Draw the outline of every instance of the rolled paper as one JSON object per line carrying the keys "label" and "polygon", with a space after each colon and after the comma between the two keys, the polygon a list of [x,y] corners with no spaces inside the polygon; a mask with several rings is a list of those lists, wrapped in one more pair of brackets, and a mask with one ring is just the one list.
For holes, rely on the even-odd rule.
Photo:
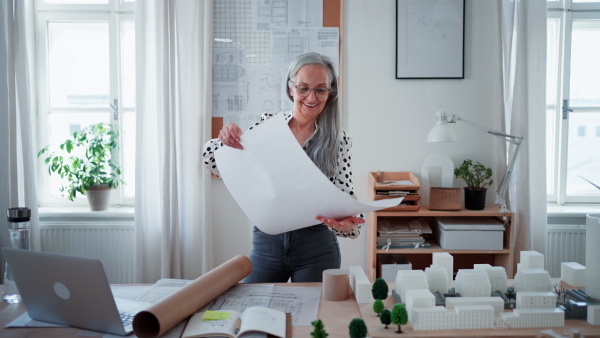
{"label": "rolled paper", "polygon": [[252,267],[250,259],[246,256],[238,255],[196,279],[187,285],[135,315],[133,322],[134,333],[141,338],[147,338],[160,336],[175,326],[236,284],[251,273]]}
{"label": "rolled paper", "polygon": [[343,301],[349,299],[349,274],[348,270],[338,269],[328,269],[323,272],[323,285],[322,283],[323,297],[324,299],[330,301]]}

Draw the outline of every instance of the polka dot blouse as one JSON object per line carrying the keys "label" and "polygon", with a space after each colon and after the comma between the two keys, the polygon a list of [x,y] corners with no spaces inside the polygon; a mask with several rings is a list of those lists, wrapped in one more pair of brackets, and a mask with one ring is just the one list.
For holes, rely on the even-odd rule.
{"label": "polka dot blouse", "polygon": [[[334,176],[329,177],[329,180],[337,187],[348,194],[354,197],[351,162],[351,154],[352,140],[342,129],[338,138],[339,144],[339,149],[337,165],[338,165],[338,170]],[[223,145],[220,139],[216,138],[210,140],[206,143],[203,155],[204,162],[208,169],[216,176],[221,176],[215,161],[214,152]],[[355,238],[359,235],[363,224],[355,224],[354,228],[348,231],[341,231],[329,228],[336,236],[348,238]],[[264,113],[261,118],[254,126],[249,128],[249,130],[265,121],[275,114]],[[292,118],[292,112],[285,112],[285,120],[288,121]],[[364,217],[361,213],[355,217]],[[307,143],[311,142],[310,138]],[[303,147],[306,151],[306,146]]]}

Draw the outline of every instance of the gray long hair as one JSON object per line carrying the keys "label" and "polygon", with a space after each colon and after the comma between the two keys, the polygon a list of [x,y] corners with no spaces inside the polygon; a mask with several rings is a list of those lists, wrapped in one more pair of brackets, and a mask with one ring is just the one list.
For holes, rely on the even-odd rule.
{"label": "gray long hair", "polygon": [[286,82],[288,86],[285,91],[292,102],[294,97],[291,94],[294,79],[298,71],[303,67],[307,65],[319,65],[327,71],[331,89],[329,98],[323,110],[317,119],[318,129],[316,133],[310,141],[306,151],[308,155],[315,164],[327,177],[331,177],[335,175],[337,170],[338,140],[339,131],[341,130],[340,123],[338,103],[338,82],[332,62],[328,57],[317,53],[307,53],[299,56],[292,62],[288,70]]}

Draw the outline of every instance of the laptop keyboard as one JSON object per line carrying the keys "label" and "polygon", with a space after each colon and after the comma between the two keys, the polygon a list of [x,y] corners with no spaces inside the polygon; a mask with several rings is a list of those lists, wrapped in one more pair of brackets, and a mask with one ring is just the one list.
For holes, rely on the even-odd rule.
{"label": "laptop keyboard", "polygon": [[127,313],[121,312],[120,315],[122,321],[124,326],[132,325],[133,319],[135,315],[131,313]]}

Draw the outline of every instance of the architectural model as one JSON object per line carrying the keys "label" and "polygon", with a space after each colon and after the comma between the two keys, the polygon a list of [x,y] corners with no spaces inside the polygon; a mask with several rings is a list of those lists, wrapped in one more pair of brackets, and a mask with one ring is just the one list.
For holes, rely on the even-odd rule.
{"label": "architectural model", "polygon": [[453,280],[454,279],[453,274],[453,256],[447,252],[434,252],[432,255],[432,263],[431,267],[441,267],[446,269],[448,278],[448,288],[450,288]]}
{"label": "architectural model", "polygon": [[427,278],[425,272],[421,270],[401,270],[397,272],[396,283],[396,292],[400,297],[402,302],[405,303],[406,297],[406,291],[410,289],[426,289],[429,293],[429,286]]}
{"label": "architectural model", "polygon": [[541,269],[545,269],[544,261],[544,257],[541,253],[534,251],[520,251],[520,268],[529,269],[534,269],[532,268]]}
{"label": "architectural model", "polygon": [[490,282],[492,291],[497,291],[506,292],[508,284],[508,279],[506,271],[503,267],[497,266],[492,266],[488,264],[475,264],[473,269],[480,269],[485,271],[488,275]]}
{"label": "architectural model", "polygon": [[433,293],[439,292],[442,295],[448,292],[450,285],[446,268],[438,267],[429,267],[425,269],[426,278],[429,284],[429,290]]}
{"label": "architectural model", "polygon": [[484,270],[476,269],[460,269],[457,274],[454,287],[456,292],[465,297],[488,297],[492,294],[491,285],[488,275]]}
{"label": "architectural model", "polygon": [[551,291],[553,290],[550,278],[549,272],[545,270],[537,268],[525,268],[521,267],[517,272],[514,279],[514,289],[517,293],[521,292],[536,291]]}
{"label": "architectural model", "polygon": [[591,324],[592,325],[600,325],[600,305],[588,305],[587,308],[587,322]]}
{"label": "architectural model", "polygon": [[568,284],[569,284],[575,287],[585,287],[585,266],[582,265],[576,262],[561,262],[561,280]]}
{"label": "architectural model", "polygon": [[355,296],[356,300],[358,304],[370,303],[374,302],[371,292],[372,285],[369,280],[361,266],[349,266],[349,280],[350,286]]}

